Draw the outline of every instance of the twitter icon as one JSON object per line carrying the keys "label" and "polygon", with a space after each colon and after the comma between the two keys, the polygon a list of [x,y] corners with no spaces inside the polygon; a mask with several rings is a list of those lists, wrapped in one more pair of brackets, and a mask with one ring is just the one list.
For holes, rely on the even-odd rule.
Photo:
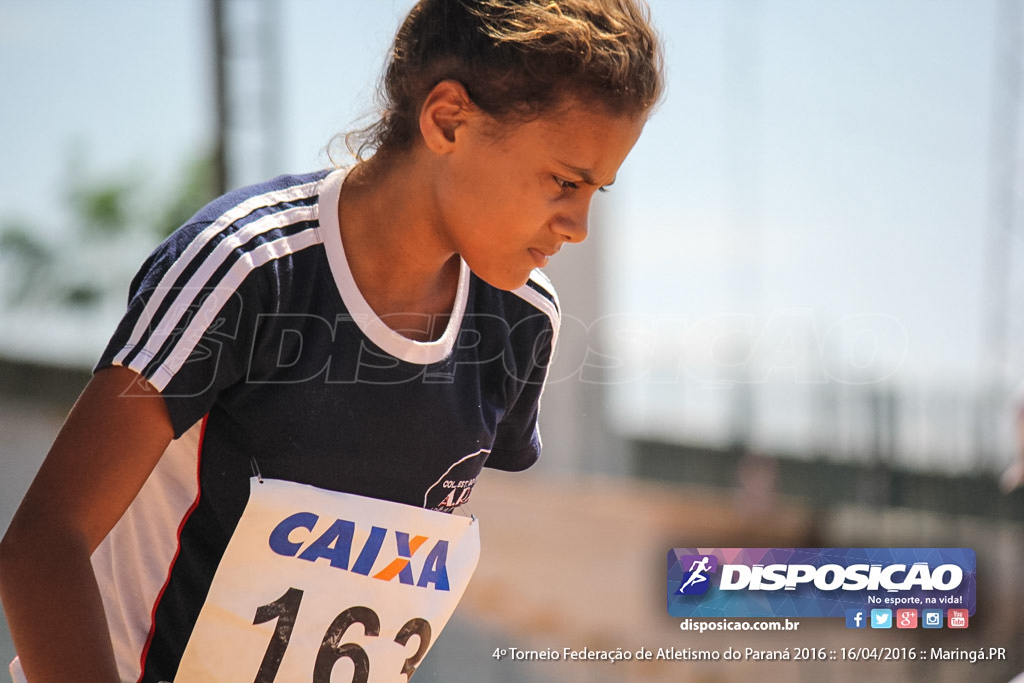
{"label": "twitter icon", "polygon": [[871,624],[872,628],[883,629],[888,629],[892,628],[892,611],[889,609],[871,609]]}

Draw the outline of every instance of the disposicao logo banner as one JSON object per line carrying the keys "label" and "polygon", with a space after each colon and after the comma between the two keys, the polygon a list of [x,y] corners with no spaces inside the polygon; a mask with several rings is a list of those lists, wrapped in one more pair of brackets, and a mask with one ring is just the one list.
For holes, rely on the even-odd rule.
{"label": "disposicao logo banner", "polygon": [[668,614],[674,617],[844,617],[849,609],[965,609],[973,617],[976,604],[976,556],[971,548],[675,548],[668,552],[667,597]]}

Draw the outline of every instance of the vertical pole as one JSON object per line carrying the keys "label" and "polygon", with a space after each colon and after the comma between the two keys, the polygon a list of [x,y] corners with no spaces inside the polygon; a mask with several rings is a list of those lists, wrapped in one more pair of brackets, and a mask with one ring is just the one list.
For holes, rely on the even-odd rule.
{"label": "vertical pole", "polygon": [[991,465],[999,450],[1000,413],[1004,412],[1009,376],[1009,320],[1013,302],[1013,263],[1014,237],[1019,219],[1018,185],[1020,181],[1021,91],[1024,74],[1022,44],[1023,4],[1018,0],[1002,0],[998,4],[996,28],[990,155],[990,197],[987,246],[984,269],[982,351],[980,362],[981,384],[978,401],[976,466]]}
{"label": "vertical pole", "polygon": [[[726,5],[725,78],[727,114],[726,165],[729,220],[735,246],[732,268],[732,297],[738,312],[748,307],[755,326],[765,323],[765,316],[760,309],[762,304],[761,227],[762,106],[761,97],[761,0],[733,0]],[[738,342],[729,351],[734,365],[724,379],[732,383],[727,417],[729,450],[744,454],[752,448],[757,420],[757,398],[752,376],[757,360],[752,357],[753,348],[746,342]]]}
{"label": "vertical pole", "polygon": [[261,140],[262,154],[262,173],[266,178],[283,172],[281,152],[283,146],[282,103],[281,51],[280,47],[281,35],[281,9],[279,0],[262,0],[260,15],[260,42],[262,122]]}
{"label": "vertical pole", "polygon": [[229,105],[228,100],[227,50],[225,20],[225,0],[209,0],[214,64],[214,83],[215,119],[213,159],[214,190],[217,195],[223,194],[228,189],[228,160],[227,137]]}

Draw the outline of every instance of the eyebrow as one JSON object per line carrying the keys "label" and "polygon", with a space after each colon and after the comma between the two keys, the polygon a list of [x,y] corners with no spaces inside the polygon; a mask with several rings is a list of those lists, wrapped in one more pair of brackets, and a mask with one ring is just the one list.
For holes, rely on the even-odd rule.
{"label": "eyebrow", "polygon": [[579,168],[563,162],[558,162],[566,169],[580,177],[584,183],[593,186],[609,187],[615,183],[616,178],[614,178],[608,183],[601,185],[595,181],[591,172],[587,169]]}

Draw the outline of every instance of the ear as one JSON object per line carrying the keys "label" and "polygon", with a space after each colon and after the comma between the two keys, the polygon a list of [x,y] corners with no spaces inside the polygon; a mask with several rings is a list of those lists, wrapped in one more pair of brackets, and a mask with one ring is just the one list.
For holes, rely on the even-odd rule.
{"label": "ear", "polygon": [[479,111],[470,98],[464,86],[457,81],[449,79],[439,82],[427,95],[420,110],[419,121],[420,132],[427,147],[436,153],[444,154],[449,152],[456,141],[456,131]]}

